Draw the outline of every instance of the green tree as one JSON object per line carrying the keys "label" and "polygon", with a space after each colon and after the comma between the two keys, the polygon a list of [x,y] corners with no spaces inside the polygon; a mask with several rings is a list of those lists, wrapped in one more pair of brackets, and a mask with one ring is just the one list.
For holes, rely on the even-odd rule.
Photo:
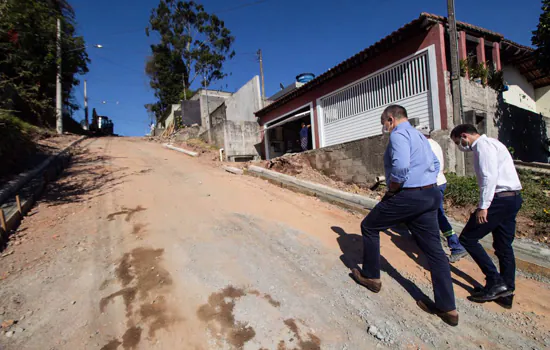
{"label": "green tree", "polygon": [[542,0],[542,13],[539,18],[539,23],[536,30],[533,32],[532,43],[536,48],[535,53],[537,60],[538,66],[546,72],[550,72],[550,0]]}
{"label": "green tree", "polygon": [[75,34],[75,13],[66,0],[5,0],[0,6],[0,108],[14,111],[19,118],[41,125],[53,126],[55,121],[55,95],[57,64],[56,49],[57,42],[56,33],[56,18],[61,18],[62,28],[62,95],[66,114],[70,114],[78,108],[72,93],[74,86],[79,84],[75,74],[85,74],[88,70],[87,65],[89,60],[86,52],[84,38]]}
{"label": "green tree", "polygon": [[227,76],[223,69],[224,63],[235,55],[232,46],[235,40],[230,31],[225,26],[224,22],[215,15],[207,13],[203,6],[193,1],[169,0],[160,0],[159,5],[152,11],[146,32],[148,36],[155,33],[159,39],[159,43],[151,45],[152,55],[146,62],[146,72],[150,78],[150,85],[155,91],[157,102],[151,107],[158,119],[164,118],[170,104],[177,103],[185,97],[190,97],[189,90],[197,82],[202,86],[206,86],[215,81],[220,80]]}

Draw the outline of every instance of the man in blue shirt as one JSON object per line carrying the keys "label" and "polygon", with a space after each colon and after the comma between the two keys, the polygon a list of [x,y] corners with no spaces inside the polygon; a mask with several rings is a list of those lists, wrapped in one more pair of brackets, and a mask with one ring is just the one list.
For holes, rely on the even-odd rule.
{"label": "man in blue shirt", "polygon": [[363,252],[364,256],[362,270],[352,269],[352,275],[357,282],[377,294],[381,290],[380,269],[380,243],[379,232],[401,223],[406,225],[420,248],[425,254],[429,263],[435,299],[435,307],[423,301],[418,301],[418,305],[425,311],[436,314],[449,325],[456,326],[458,322],[458,314],[456,310],[454,294],[448,261],[441,244],[437,219],[437,212],[441,199],[436,180],[440,165],[426,138],[408,122],[407,113],[404,107],[392,105],[385,109],[381,117],[384,132],[390,132],[390,139],[384,156],[385,172],[388,190],[382,200],[367,216],[361,224],[364,245]]}

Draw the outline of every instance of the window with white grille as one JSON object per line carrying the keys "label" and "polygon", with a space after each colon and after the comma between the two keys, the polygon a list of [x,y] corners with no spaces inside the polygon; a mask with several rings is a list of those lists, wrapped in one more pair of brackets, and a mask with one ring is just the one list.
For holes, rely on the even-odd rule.
{"label": "window with white grille", "polygon": [[427,62],[427,54],[421,54],[409,60],[392,67],[375,75],[371,76],[321,100],[321,107],[323,108],[324,124],[327,125],[391,104],[425,93],[429,90],[429,82]]}

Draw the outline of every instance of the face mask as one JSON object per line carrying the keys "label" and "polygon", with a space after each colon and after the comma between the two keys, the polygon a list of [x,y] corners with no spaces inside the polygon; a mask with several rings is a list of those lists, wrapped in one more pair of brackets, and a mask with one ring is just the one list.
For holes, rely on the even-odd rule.
{"label": "face mask", "polygon": [[389,133],[392,131],[389,129],[391,126],[387,128],[386,128],[385,124],[383,124],[382,129],[382,133],[385,134]]}
{"label": "face mask", "polygon": [[466,143],[464,146],[463,141],[463,139],[460,139],[460,142],[458,146],[460,151],[465,152],[471,152],[472,150],[471,145],[469,145],[469,143],[466,139],[465,142]]}

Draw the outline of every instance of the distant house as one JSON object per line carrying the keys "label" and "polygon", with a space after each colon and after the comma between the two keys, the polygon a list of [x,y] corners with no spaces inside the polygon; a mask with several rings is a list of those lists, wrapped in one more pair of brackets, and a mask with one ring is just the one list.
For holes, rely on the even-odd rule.
{"label": "distant house", "polygon": [[[450,82],[450,59],[449,38],[444,17],[423,13],[419,17],[367,48],[318,76],[309,82],[277,98],[255,114],[263,132],[263,156],[268,159],[292,151],[299,132],[299,123],[304,122],[311,125],[311,148],[315,149],[381,135],[380,114],[389,104],[400,104],[407,108],[409,115],[416,124],[427,126],[431,131],[448,130],[453,124]],[[550,108],[550,79],[534,67],[532,49],[507,40],[499,33],[458,21],[460,59],[469,58],[503,71],[504,79],[508,90],[503,93],[504,103],[535,113],[549,114]],[[481,85],[469,82],[465,76],[463,94],[465,115],[475,115],[476,122],[483,119],[488,132],[496,137],[500,131],[491,129],[495,124],[487,121],[498,117],[496,95],[488,98]]]}

